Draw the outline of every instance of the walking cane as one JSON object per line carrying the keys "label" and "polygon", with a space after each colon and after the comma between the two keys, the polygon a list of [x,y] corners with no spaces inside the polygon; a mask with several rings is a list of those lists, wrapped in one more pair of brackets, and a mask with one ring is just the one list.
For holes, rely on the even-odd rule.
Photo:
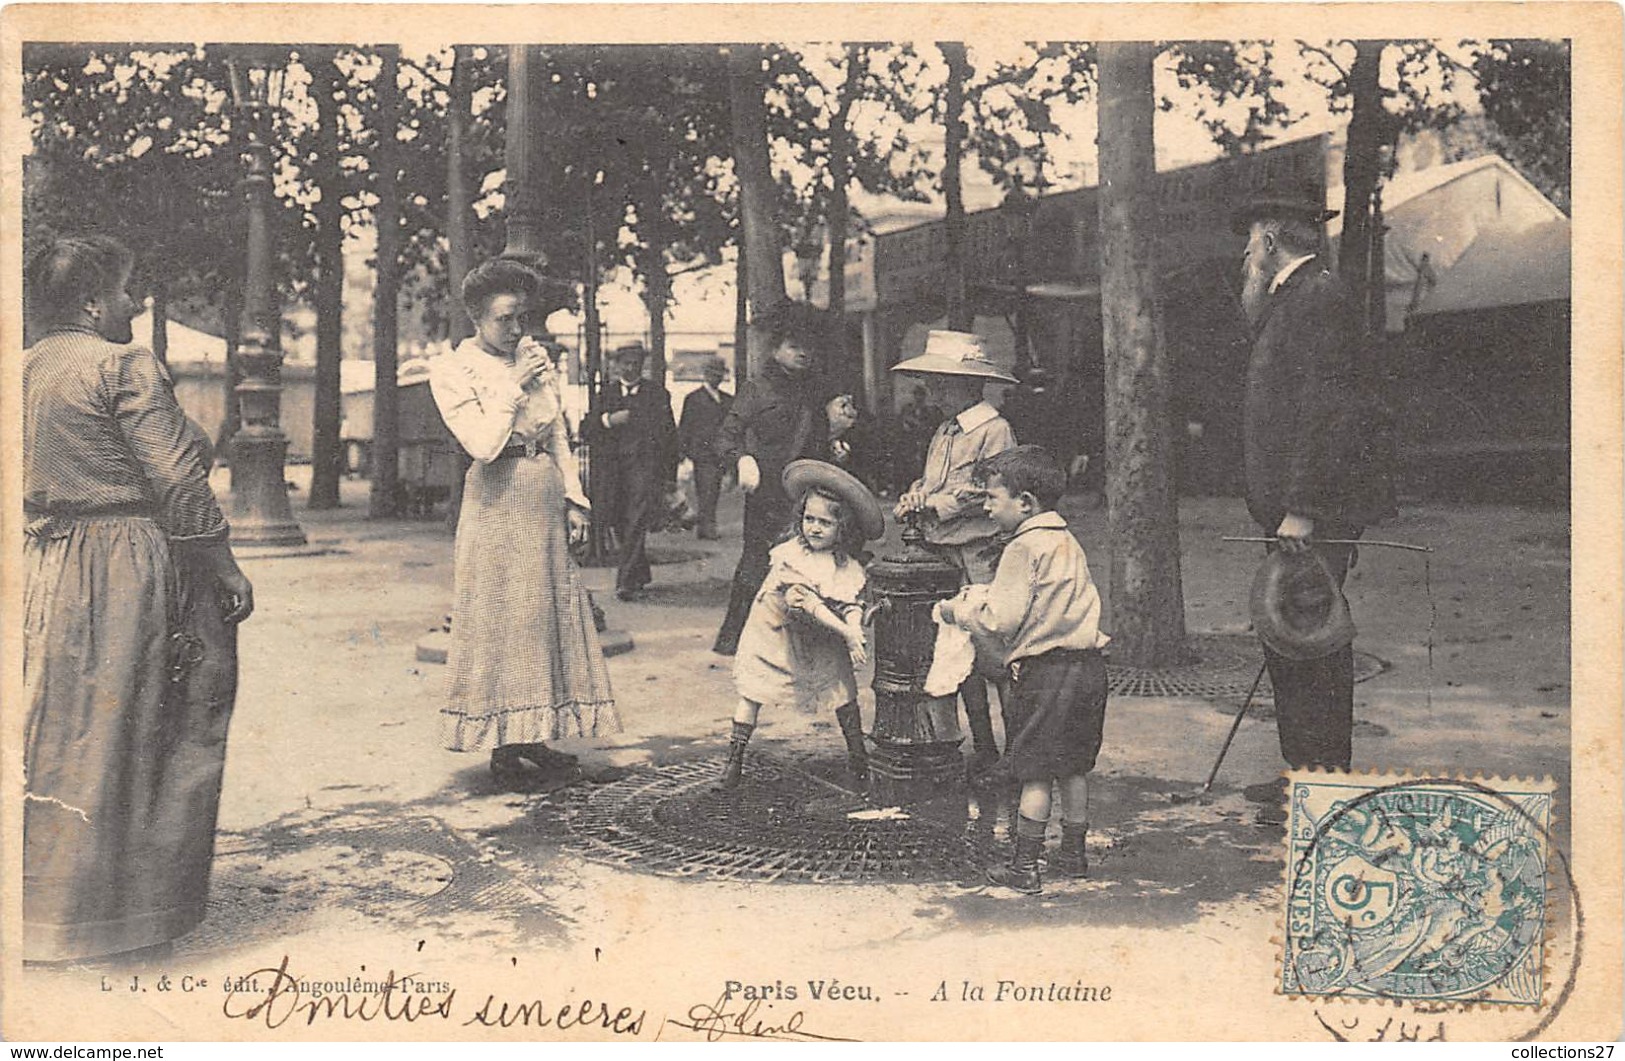
{"label": "walking cane", "polygon": [[1240,709],[1234,719],[1214,764],[1202,787],[1194,794],[1172,796],[1172,802],[1177,804],[1188,803],[1202,800],[1209,796],[1217,775],[1260,685],[1267,668],[1267,663],[1261,665],[1259,670]]}
{"label": "walking cane", "polygon": [[[1210,793],[1219,771],[1267,669],[1267,662],[1261,665],[1241,708],[1235,717],[1219,754],[1204,784],[1196,793],[1189,795],[1173,795],[1171,802],[1178,804],[1194,802],[1206,798]],[[1357,546],[1361,545],[1384,547],[1426,553],[1432,553],[1431,547],[1391,541],[1346,539],[1315,539],[1316,543]],[[1278,539],[1271,537],[1237,537],[1225,536],[1220,539],[1225,542],[1272,543]],[[1432,640],[1430,631],[1429,644],[1429,671],[1431,675]],[[1429,702],[1431,707],[1431,680],[1429,686]],[[1431,584],[1429,576],[1429,598],[1431,603]]]}

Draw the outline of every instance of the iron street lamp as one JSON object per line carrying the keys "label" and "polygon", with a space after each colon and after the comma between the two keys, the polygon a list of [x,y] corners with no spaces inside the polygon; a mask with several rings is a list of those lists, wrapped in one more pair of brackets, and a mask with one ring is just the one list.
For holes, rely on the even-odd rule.
{"label": "iron street lamp", "polygon": [[261,545],[301,545],[307,539],[292,515],[284,478],[288,439],[280,427],[281,375],[281,309],[274,270],[269,220],[272,193],[271,156],[272,115],[280,106],[288,49],[266,45],[232,46],[228,62],[233,103],[249,132],[244,152],[247,172],[240,185],[247,208],[247,251],[238,357],[242,377],[236,391],[242,425],[232,440],[233,491],[232,536],[237,543]]}

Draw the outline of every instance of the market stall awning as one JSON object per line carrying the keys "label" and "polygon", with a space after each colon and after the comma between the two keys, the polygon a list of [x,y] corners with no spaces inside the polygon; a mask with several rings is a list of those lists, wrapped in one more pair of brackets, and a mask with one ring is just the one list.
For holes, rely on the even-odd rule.
{"label": "market stall awning", "polygon": [[1484,228],[1420,304],[1414,317],[1567,300],[1571,292],[1571,221],[1563,218],[1525,229]]}

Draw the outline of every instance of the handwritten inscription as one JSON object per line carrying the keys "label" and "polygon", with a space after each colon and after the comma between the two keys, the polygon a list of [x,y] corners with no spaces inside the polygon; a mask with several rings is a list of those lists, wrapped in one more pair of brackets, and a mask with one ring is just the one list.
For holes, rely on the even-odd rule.
{"label": "handwritten inscription", "polygon": [[582,1029],[605,1030],[617,1036],[639,1037],[645,1025],[644,1009],[597,1000],[506,999],[492,993],[471,1010],[459,1010],[456,988],[442,982],[427,981],[415,973],[397,974],[392,968],[380,982],[353,978],[337,981],[313,981],[291,973],[289,956],[284,956],[278,966],[261,968],[227,980],[222,1012],[227,1019],[257,1022],[272,1030],[292,1024],[312,1026],[322,1021],[454,1022],[463,1026],[549,1028],[559,1031]]}
{"label": "handwritten inscription", "polygon": [[[746,1000],[742,997],[734,999],[726,989],[715,1003],[690,1006],[684,1019],[667,1018],[666,1025],[701,1034],[708,1043],[738,1038],[791,1041],[852,1041],[833,1036],[814,1033],[806,1027],[806,1016],[804,1010],[787,1011],[759,998]],[[794,985],[789,985],[791,993],[785,997],[793,998],[796,993]],[[738,994],[743,997],[743,984]]]}

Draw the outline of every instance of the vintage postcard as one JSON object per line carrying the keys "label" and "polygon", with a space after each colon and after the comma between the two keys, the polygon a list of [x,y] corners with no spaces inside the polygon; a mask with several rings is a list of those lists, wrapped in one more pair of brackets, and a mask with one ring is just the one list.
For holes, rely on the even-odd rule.
{"label": "vintage postcard", "polygon": [[1612,1041],[1621,1031],[1621,10],[1606,3],[1205,5],[12,5],[0,14],[3,690],[0,1030],[13,1042],[1139,1040]]}

